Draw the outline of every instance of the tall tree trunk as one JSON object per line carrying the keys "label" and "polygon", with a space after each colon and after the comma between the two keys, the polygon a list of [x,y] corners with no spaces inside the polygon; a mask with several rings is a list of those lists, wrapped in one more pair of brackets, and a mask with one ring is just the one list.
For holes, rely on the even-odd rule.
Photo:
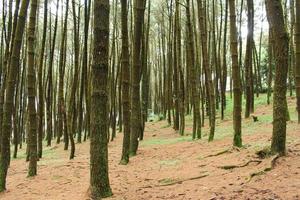
{"label": "tall tree trunk", "polygon": [[91,198],[96,200],[111,196],[112,192],[109,184],[108,167],[108,132],[109,121],[108,112],[109,114],[108,105],[108,76],[109,54],[109,0],[94,0],[94,28],[93,52],[92,79],[91,114],[90,157],[90,180]]}
{"label": "tall tree trunk", "polygon": [[194,120],[193,121],[193,139],[200,139],[201,137],[201,121],[200,110],[199,91],[199,85],[196,83],[200,83],[197,80],[197,71],[195,61],[195,50],[193,42],[194,41],[193,32],[191,21],[190,6],[191,8],[190,0],[186,0],[186,15],[187,19],[188,37],[189,55],[191,72],[190,76],[191,80],[192,98]]}
{"label": "tall tree trunk", "polygon": [[77,142],[81,144],[82,136],[83,114],[83,98],[85,93],[87,93],[88,92],[84,90],[88,87],[85,86],[87,75],[88,55],[88,36],[89,28],[90,8],[91,4],[90,0],[85,0],[84,3],[84,45],[83,50],[82,67],[80,89],[79,95],[78,114],[78,129]]}
{"label": "tall tree trunk", "polygon": [[208,107],[209,111],[210,123],[210,128],[209,141],[213,141],[214,137],[215,129],[215,99],[214,88],[213,84],[211,68],[209,65],[209,59],[207,45],[207,28],[205,22],[205,5],[202,5],[202,1],[198,1],[199,23],[201,38],[202,54],[203,62],[203,66],[205,74],[206,93],[207,99],[209,102]]}
{"label": "tall tree trunk", "polygon": [[235,9],[235,0],[229,0],[230,22],[230,36],[231,46],[232,68],[233,90],[234,94],[233,109],[233,118],[234,136],[233,145],[239,147],[243,146],[242,145],[242,139],[241,132],[242,134],[241,125],[241,120],[242,100],[241,91],[242,91],[241,87],[240,68],[239,64],[238,63],[238,53],[237,48],[238,44],[237,39],[236,16]]}
{"label": "tall tree trunk", "polygon": [[245,118],[249,118],[250,117],[250,113],[254,111],[251,110],[252,106],[251,106],[254,100],[253,93],[253,42],[254,22],[254,11],[253,0],[247,0],[248,14],[248,31],[246,48],[245,63],[245,76],[246,82],[245,80],[246,99]]}
{"label": "tall tree trunk", "polygon": [[[66,0],[66,4],[65,13],[63,24],[60,50],[59,61],[59,74],[58,95],[58,120],[57,135],[58,133],[57,140],[58,145],[60,142],[61,137],[63,133],[64,118],[65,106],[64,91],[65,61],[66,44],[67,42],[66,38],[67,36],[67,30],[69,6],[69,0]],[[66,133],[64,136],[65,144],[65,145],[64,149],[67,150],[68,148],[68,141]]]}
{"label": "tall tree trunk", "polygon": [[28,128],[28,134],[29,156],[29,167],[28,176],[35,176],[37,173],[37,161],[38,157],[37,152],[37,116],[35,104],[36,100],[36,75],[34,63],[35,63],[35,50],[34,45],[35,47],[36,27],[36,17],[38,4],[37,6],[37,0],[31,0],[30,9],[29,21],[28,30],[28,60],[27,77],[28,99],[28,123],[29,121]]}
{"label": "tall tree trunk", "polygon": [[135,10],[134,15],[134,24],[133,59],[132,74],[132,79],[131,106],[131,126],[130,149],[130,153],[132,156],[136,155],[138,147],[139,141],[139,137],[141,134],[142,129],[141,124],[141,109],[140,94],[140,90],[141,62],[140,52],[142,41],[142,34],[144,18],[145,5],[144,0],[135,0],[134,3]]}
{"label": "tall tree trunk", "polygon": [[298,119],[298,123],[300,123],[300,2],[296,0],[296,25],[295,29],[296,29],[295,35],[296,51],[296,58],[295,75],[296,95],[297,97],[297,105]]}
{"label": "tall tree trunk", "polygon": [[228,0],[226,0],[225,11],[225,22],[224,26],[223,49],[223,61],[222,76],[222,80],[221,80],[223,84],[222,85],[223,87],[221,88],[222,98],[221,107],[221,118],[223,121],[224,117],[224,111],[226,107],[226,98],[227,80],[227,57],[226,59],[227,52],[226,47],[227,49],[227,33],[228,25]]}
{"label": "tall tree trunk", "polygon": [[6,93],[4,105],[4,111],[3,116],[1,149],[0,166],[0,192],[6,190],[6,180],[7,172],[10,160],[10,135],[12,128],[12,122],[11,118],[13,110],[13,100],[15,91],[16,81],[16,76],[19,72],[20,53],[23,36],[25,25],[27,14],[27,9],[29,4],[29,0],[22,0],[21,6],[19,14],[19,17],[16,29],[16,34],[12,49],[12,54],[10,64],[10,70],[8,76],[8,80],[6,88]]}
{"label": "tall tree trunk", "polygon": [[287,119],[286,115],[287,111],[287,102],[286,98],[287,86],[288,60],[288,34],[285,28],[285,25],[283,11],[281,3],[281,0],[266,0],[266,4],[267,16],[270,26],[273,30],[274,42],[274,55],[276,62],[275,66],[275,70],[273,108],[273,132],[271,149],[274,153],[285,154],[286,146],[286,123]]}
{"label": "tall tree trunk", "polygon": [[[76,93],[78,85],[79,63],[79,25],[78,27],[77,22],[76,9],[75,0],[72,0],[72,5],[73,19],[74,27],[73,25],[74,31],[74,73],[72,82],[71,87],[71,93],[69,99],[69,104],[67,120],[68,125],[69,135],[71,146],[70,159],[73,159],[75,155],[75,146],[74,137],[76,130],[76,118],[77,120],[76,111]],[[80,13],[77,14],[80,15]]]}
{"label": "tall tree trunk", "polygon": [[144,50],[142,58],[142,90],[141,88],[142,94],[142,131],[141,138],[139,139],[143,140],[143,135],[145,126],[145,122],[146,124],[148,118],[149,92],[150,76],[149,71],[150,69],[148,65],[149,49],[149,44],[150,24],[150,18],[151,4],[151,0],[149,0],[148,3],[148,9],[147,24],[146,28],[144,32],[144,37],[145,39],[143,45],[144,46],[143,49]]}
{"label": "tall tree trunk", "polygon": [[[56,39],[57,32],[58,16],[59,0],[57,0],[56,7],[56,12],[54,28],[52,42],[51,44],[51,37],[49,37],[50,45],[50,53],[48,69],[48,81],[46,106],[47,114],[47,146],[51,146],[51,141],[54,134],[53,133],[53,105],[53,79],[53,67],[54,55]],[[51,33],[51,27],[50,29],[50,35]],[[51,16],[50,14],[50,18],[51,20]]]}
{"label": "tall tree trunk", "polygon": [[44,55],[46,40],[47,27],[48,7],[48,0],[44,0],[44,16],[43,29],[42,44],[40,54],[38,69],[38,94],[39,104],[38,111],[38,157],[41,158],[42,156],[42,151],[43,133],[43,128],[44,122],[43,124],[44,114],[44,102],[43,79],[43,67]]}
{"label": "tall tree trunk", "polygon": [[130,79],[129,53],[128,31],[128,19],[127,0],[121,0],[121,12],[122,34],[122,68],[122,95],[123,117],[123,124],[124,128],[123,135],[123,140],[122,157],[120,163],[121,164],[126,165],[129,161],[129,157],[130,135],[130,97],[129,93]]}
{"label": "tall tree trunk", "polygon": [[290,96],[293,96],[293,81],[295,84],[294,76],[295,78],[295,58],[296,60],[295,53],[295,44],[294,40],[295,34],[294,36],[295,30],[295,1],[293,0],[291,0],[289,1],[290,5],[290,40],[289,47],[290,51],[289,64],[289,84]]}
{"label": "tall tree trunk", "polygon": [[268,88],[267,95],[267,102],[268,106],[270,104],[270,100],[272,92],[272,88],[273,70],[273,46],[274,42],[273,37],[273,31],[271,27],[269,27],[268,47],[268,71],[267,84]]}

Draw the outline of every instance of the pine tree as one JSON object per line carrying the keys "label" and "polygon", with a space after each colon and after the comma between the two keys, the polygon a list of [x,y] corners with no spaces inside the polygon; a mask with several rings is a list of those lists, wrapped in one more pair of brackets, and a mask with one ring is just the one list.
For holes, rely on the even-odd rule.
{"label": "pine tree", "polygon": [[234,94],[233,109],[233,118],[234,136],[233,145],[239,147],[243,146],[242,145],[241,126],[241,118],[242,102],[242,98],[241,94],[242,92],[241,87],[240,68],[238,64],[237,37],[236,19],[235,8],[235,0],[229,0],[230,22],[230,36],[231,46],[232,68],[233,90]]}
{"label": "pine tree", "polygon": [[34,45],[35,47],[36,23],[36,18],[38,3],[37,5],[37,0],[31,0],[30,9],[29,21],[28,28],[28,58],[27,77],[28,99],[28,117],[29,125],[28,130],[29,162],[29,167],[28,176],[33,176],[37,175],[37,161],[38,157],[37,150],[37,114],[35,105],[36,101],[36,83],[35,60],[35,50]]}
{"label": "pine tree", "polygon": [[142,44],[142,33],[144,20],[145,4],[144,0],[134,0],[134,34],[132,64],[132,70],[131,74],[132,78],[131,99],[131,126],[130,149],[130,153],[133,157],[136,155],[138,148],[139,141],[139,137],[141,134],[142,129],[141,116],[140,88],[141,72],[141,66],[142,62],[141,58],[140,51]]}
{"label": "pine tree", "polygon": [[275,66],[274,88],[273,107],[273,133],[272,140],[271,149],[273,153],[285,154],[286,146],[286,125],[287,117],[286,119],[287,107],[287,101],[286,97],[287,87],[288,61],[288,44],[289,46],[288,38],[288,34],[286,30],[282,5],[280,0],[266,0],[266,6],[267,16],[269,24],[273,31],[274,43],[274,56],[276,61]]}
{"label": "pine tree", "polygon": [[296,52],[296,57],[295,76],[295,83],[296,87],[297,103],[298,121],[299,124],[300,122],[300,2],[297,0],[296,1],[296,15],[295,34]]}
{"label": "pine tree", "polygon": [[109,112],[108,107],[108,73],[109,51],[109,0],[94,0],[94,25],[93,23],[94,30],[93,50],[92,79],[91,118],[90,152],[90,182],[91,198],[95,200],[111,196],[112,194],[109,183],[108,168],[108,128],[109,124],[108,115]]}
{"label": "pine tree", "polygon": [[129,54],[128,30],[128,19],[127,0],[121,0],[121,12],[122,34],[122,71],[122,92],[123,122],[124,129],[123,134],[123,141],[122,156],[121,161],[120,163],[126,165],[129,161],[129,157],[130,135],[130,98],[129,94],[130,78]]}
{"label": "pine tree", "polygon": [[13,100],[15,91],[16,79],[15,75],[19,73],[20,52],[27,15],[27,11],[29,3],[29,0],[22,0],[19,15],[18,21],[16,29],[15,40],[14,39],[11,55],[12,53],[10,64],[10,70],[8,75],[8,79],[5,98],[4,107],[2,130],[2,136],[0,164],[0,192],[6,190],[6,180],[7,172],[10,160],[10,135],[12,128],[12,118],[11,118],[13,110]]}

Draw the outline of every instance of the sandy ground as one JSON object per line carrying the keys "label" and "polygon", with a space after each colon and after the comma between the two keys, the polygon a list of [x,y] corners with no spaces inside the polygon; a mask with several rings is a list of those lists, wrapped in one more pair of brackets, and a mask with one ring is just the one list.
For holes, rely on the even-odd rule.
{"label": "sandy ground", "polygon": [[[288,153],[286,157],[279,158],[271,171],[260,173],[270,166],[272,158],[258,159],[254,152],[270,144],[273,125],[269,122],[261,122],[255,123],[250,120],[244,120],[244,141],[245,147],[239,150],[231,148],[232,140],[232,123],[229,119],[222,122],[218,121],[217,126],[216,140],[208,144],[206,135],[202,140],[192,141],[190,136],[180,137],[171,127],[167,127],[165,122],[148,123],[145,134],[145,139],[140,145],[138,155],[130,159],[130,163],[126,166],[119,165],[122,140],[122,134],[118,135],[116,141],[109,143],[109,156],[110,178],[113,195],[110,199],[118,200],[125,199],[131,200],[172,199],[180,200],[191,199],[195,200],[202,199],[216,200],[239,199],[265,199],[300,200],[300,129],[296,122],[292,121],[288,123]],[[76,157],[73,161],[68,160],[69,152],[63,150],[63,145],[54,146],[44,150],[44,158],[38,163],[38,176],[31,178],[27,178],[27,164],[24,160],[24,152],[19,152],[20,159],[12,160],[8,176],[7,192],[0,194],[0,199],[13,200],[81,200],[88,199],[87,193],[89,184],[89,142],[76,145]],[[272,113],[271,106],[264,106],[257,109],[256,114],[259,118]],[[236,165],[241,167],[231,169],[223,169],[222,166]],[[187,122],[187,133],[191,133],[191,124]],[[213,155],[228,149],[228,152],[217,156]],[[258,173],[261,175],[250,178],[252,173]],[[207,127],[203,131],[204,136],[208,132]],[[295,103],[291,99],[290,104]]]}

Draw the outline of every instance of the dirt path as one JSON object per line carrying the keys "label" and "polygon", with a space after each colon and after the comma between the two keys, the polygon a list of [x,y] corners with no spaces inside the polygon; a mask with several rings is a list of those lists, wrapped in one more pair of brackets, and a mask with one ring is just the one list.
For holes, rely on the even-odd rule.
{"label": "dirt path", "polygon": [[[196,199],[209,199],[213,200],[230,199],[283,199],[300,200],[300,127],[294,122],[289,122],[288,131],[288,147],[289,151],[287,157],[277,159],[275,169],[255,177],[249,181],[250,175],[261,171],[270,166],[271,158],[265,159],[260,162],[247,162],[259,160],[255,156],[255,152],[269,144],[272,130],[272,126],[267,117],[263,117],[271,114],[271,107],[260,107],[256,114],[264,121],[255,124],[250,120],[244,122],[244,141],[245,147],[239,151],[230,148],[232,138],[231,121],[217,122],[218,136],[215,142],[207,143],[206,135],[203,140],[192,141],[190,136],[179,137],[170,127],[166,127],[166,122],[148,123],[145,135],[145,141],[141,142],[140,148],[137,156],[131,159],[129,165],[125,166],[119,165],[122,139],[122,134],[118,135],[116,140],[109,144],[110,181],[114,196],[108,199],[148,200],[153,199]],[[87,191],[89,184],[89,142],[76,145],[76,158],[72,161],[68,160],[68,152],[62,150],[62,145],[44,149],[44,158],[39,162],[38,171],[38,176],[34,178],[26,178],[28,164],[24,162],[24,152],[20,152],[20,158],[12,161],[8,176],[8,190],[0,195],[0,199],[11,200],[82,200],[87,199]],[[224,169],[220,168],[229,165],[247,166],[233,169]],[[191,132],[190,124],[186,133]],[[221,156],[212,156],[222,152]],[[202,132],[207,133],[207,127]]]}

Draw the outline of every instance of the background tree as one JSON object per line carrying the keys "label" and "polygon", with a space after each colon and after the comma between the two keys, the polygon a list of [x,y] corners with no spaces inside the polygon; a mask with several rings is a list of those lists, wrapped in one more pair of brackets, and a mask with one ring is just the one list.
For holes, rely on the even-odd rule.
{"label": "background tree", "polygon": [[16,79],[15,74],[18,74],[19,70],[20,53],[23,36],[25,25],[27,14],[27,9],[29,4],[29,0],[22,0],[19,15],[16,31],[15,39],[13,43],[11,54],[12,54],[10,64],[10,70],[8,74],[8,80],[7,84],[5,100],[4,105],[4,109],[2,127],[1,146],[0,169],[0,192],[6,190],[6,180],[7,172],[10,161],[10,135],[12,128],[12,119],[11,119],[13,108],[13,99],[15,91]]}
{"label": "background tree", "polygon": [[295,35],[296,53],[296,58],[295,75],[296,92],[297,98],[297,105],[298,119],[298,123],[300,123],[300,2],[298,1],[296,1],[296,18]]}
{"label": "background tree", "polygon": [[138,147],[139,140],[139,136],[141,135],[142,128],[141,113],[140,90],[141,70],[141,66],[142,62],[140,52],[141,47],[142,43],[143,25],[144,21],[145,1],[143,0],[134,0],[134,36],[133,45],[132,68],[131,77],[132,81],[131,86],[132,84],[131,93],[131,125],[130,148],[130,153],[132,156],[136,155]]}
{"label": "background tree", "polygon": [[37,161],[38,157],[37,150],[37,116],[35,102],[36,104],[36,84],[35,59],[35,51],[34,44],[35,46],[36,28],[36,18],[38,3],[37,5],[37,0],[31,0],[30,9],[29,21],[28,28],[28,62],[27,77],[28,99],[28,116],[29,126],[28,130],[29,130],[28,134],[29,156],[29,167],[28,176],[35,176],[37,173]]}
{"label": "background tree", "polygon": [[130,98],[129,94],[130,80],[130,75],[129,56],[129,52],[128,31],[128,19],[127,0],[121,0],[121,9],[122,37],[122,88],[122,92],[123,122],[123,127],[124,125],[123,134],[123,141],[122,156],[121,161],[120,163],[126,165],[129,161],[129,157],[130,135]]}

